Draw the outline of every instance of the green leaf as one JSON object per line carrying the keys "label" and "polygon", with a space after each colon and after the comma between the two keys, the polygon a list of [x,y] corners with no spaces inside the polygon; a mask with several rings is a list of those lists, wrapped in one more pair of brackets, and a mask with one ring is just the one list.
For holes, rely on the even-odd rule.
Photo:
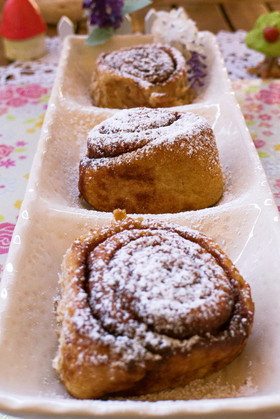
{"label": "green leaf", "polygon": [[151,4],[153,2],[150,0],[125,0],[124,3],[124,5],[122,11],[122,15],[124,15],[132,13]]}
{"label": "green leaf", "polygon": [[259,157],[261,158],[265,158],[269,157],[269,154],[268,154],[264,152],[258,152]]}
{"label": "green leaf", "polygon": [[32,119],[25,120],[24,123],[32,123],[36,121],[36,118],[30,118]]}
{"label": "green leaf", "polygon": [[259,86],[255,86],[254,85],[250,86],[247,90],[246,88],[245,93],[253,93],[259,90],[260,88]]}
{"label": "green leaf", "polygon": [[96,27],[91,33],[86,40],[86,45],[91,46],[93,46],[98,45],[103,43],[114,34],[114,29],[112,28],[102,28]]}
{"label": "green leaf", "polygon": [[42,96],[39,100],[39,102],[44,103],[48,103],[50,96],[49,94]]}

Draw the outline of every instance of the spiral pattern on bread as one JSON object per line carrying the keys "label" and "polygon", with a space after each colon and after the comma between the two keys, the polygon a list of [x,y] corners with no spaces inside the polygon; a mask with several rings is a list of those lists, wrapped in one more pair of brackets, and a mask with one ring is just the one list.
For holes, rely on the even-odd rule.
{"label": "spiral pattern on bread", "polygon": [[100,107],[115,108],[120,109],[144,106],[149,107],[164,107],[180,105],[188,103],[192,100],[194,92],[188,86],[186,66],[185,60],[182,54],[175,48],[168,45],[158,44],[145,44],[100,54],[96,62],[96,67],[93,73],[92,80],[90,88],[93,104]]}
{"label": "spiral pattern on bread", "polygon": [[221,197],[223,190],[223,177],[215,137],[212,129],[206,119],[192,113],[175,112],[165,109],[136,108],[120,111],[92,129],[88,136],[87,155],[80,161],[79,187],[80,195],[85,201],[98,210],[110,212],[117,208],[125,209],[129,213],[170,213],[205,208],[215,204]]}
{"label": "spiral pattern on bread", "polygon": [[69,393],[78,398],[96,398],[111,395],[138,395],[183,385],[196,378],[200,378],[225,366],[238,356],[244,348],[252,327],[254,309],[249,286],[229,259],[214,242],[199,232],[172,224],[139,219],[132,219],[128,217],[109,226],[89,233],[74,242],[64,258],[61,277],[62,297],[58,309],[59,318],[62,323],[60,334],[60,343],[55,365]]}

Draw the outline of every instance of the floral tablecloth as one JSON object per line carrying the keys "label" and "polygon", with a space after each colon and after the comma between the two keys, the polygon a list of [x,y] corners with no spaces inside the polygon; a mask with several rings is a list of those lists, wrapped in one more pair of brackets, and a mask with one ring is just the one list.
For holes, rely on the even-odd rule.
{"label": "floral tablecloth", "polygon": [[[51,86],[37,83],[0,86],[0,217],[0,278],[3,270],[11,239],[25,191],[33,158],[35,152],[48,102]],[[251,80],[241,80],[233,81],[234,90],[253,140],[265,170],[278,207],[280,210],[280,80],[265,81],[257,79]]]}
{"label": "floral tablecloth", "polygon": [[[14,65],[9,69],[0,70],[0,282],[13,232],[24,196],[33,159],[36,149],[54,78],[60,47],[57,40],[52,41],[55,55],[48,54],[43,61],[34,62],[31,71],[27,63],[25,67]],[[252,65],[259,59],[259,55],[248,51],[244,45],[244,32],[234,34],[222,33],[217,38],[232,82],[233,88],[245,119],[250,133],[266,173],[277,205],[280,211],[280,80],[261,80],[248,75],[244,63]],[[3,419],[7,417],[0,414]]]}
{"label": "floral tablecloth", "polygon": [[12,235],[17,219],[27,184],[29,173],[39,137],[42,124],[47,105],[51,87],[38,84],[31,84],[27,85],[18,85],[4,86],[0,87],[0,279],[2,274],[4,265]]}

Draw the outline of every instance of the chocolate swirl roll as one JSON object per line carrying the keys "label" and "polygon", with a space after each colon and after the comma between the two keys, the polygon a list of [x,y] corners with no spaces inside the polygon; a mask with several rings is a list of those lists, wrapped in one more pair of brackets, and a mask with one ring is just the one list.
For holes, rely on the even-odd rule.
{"label": "chocolate swirl roll", "polygon": [[193,98],[194,93],[188,86],[187,73],[185,60],[182,54],[176,48],[161,44],[145,44],[100,54],[96,62],[96,68],[93,73],[90,89],[93,104],[100,107],[115,108],[120,109],[138,107],[144,106],[149,107],[166,107],[180,105],[190,102]]}
{"label": "chocolate swirl roll", "polygon": [[170,213],[205,208],[215,204],[221,196],[223,191],[223,179],[217,146],[212,128],[203,117],[190,113],[175,112],[165,109],[136,108],[120,111],[91,130],[88,136],[87,155],[80,161],[79,186],[80,196],[97,210],[110,212],[117,208],[125,209],[127,213]]}
{"label": "chocolate swirl roll", "polygon": [[172,224],[136,219],[126,218],[107,227],[90,233],[75,241],[66,254],[63,262],[61,275],[62,297],[58,307],[58,313],[61,323],[59,350],[54,364],[69,393],[78,398],[96,398],[111,395],[139,395],[179,386],[218,370],[228,364],[240,354],[246,343],[252,328],[254,309],[249,286],[229,259],[214,242],[199,232]]}

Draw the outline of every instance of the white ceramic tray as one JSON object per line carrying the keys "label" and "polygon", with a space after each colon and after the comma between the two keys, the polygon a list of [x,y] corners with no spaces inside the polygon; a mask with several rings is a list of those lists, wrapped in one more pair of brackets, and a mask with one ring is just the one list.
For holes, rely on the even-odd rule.
{"label": "white ceramic tray", "polygon": [[79,201],[77,185],[79,160],[85,152],[87,131],[116,110],[97,109],[90,104],[88,87],[95,60],[101,50],[151,41],[150,37],[136,36],[116,36],[100,47],[86,47],[83,37],[69,37],[65,43],[26,194],[13,238],[0,290],[0,411],[23,417],[43,417],[47,415],[58,417],[96,416],[101,417],[174,416],[193,417],[275,417],[280,411],[280,322],[279,318],[280,300],[280,234],[278,214],[263,170],[231,88],[214,36],[209,33],[201,33],[207,54],[208,73],[204,87],[193,104],[182,107],[184,111],[192,111],[203,115],[213,124],[225,177],[225,190],[223,198],[215,207],[199,211],[152,216],[197,228],[215,239],[235,263],[251,287],[256,309],[253,331],[245,350],[239,358],[222,371],[206,379],[195,381],[185,388],[168,391],[136,400],[83,401],[72,399],[60,383],[51,365],[57,349],[56,323],[53,308],[62,256],[73,240],[92,227],[107,224],[113,215],[84,208]]}

